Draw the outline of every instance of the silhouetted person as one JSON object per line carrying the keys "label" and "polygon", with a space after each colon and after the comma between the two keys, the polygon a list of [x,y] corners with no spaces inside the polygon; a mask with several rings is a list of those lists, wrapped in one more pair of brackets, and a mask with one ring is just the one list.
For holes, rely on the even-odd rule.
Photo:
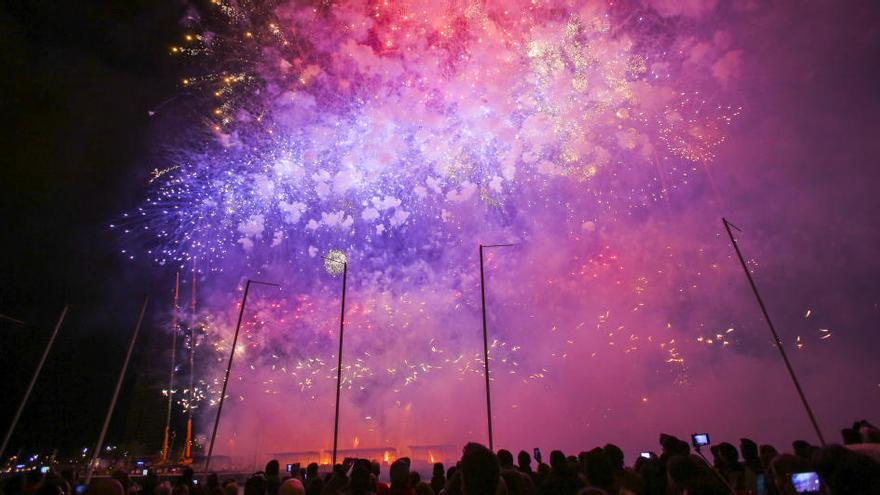
{"label": "silhouetted person", "polygon": [[517,461],[519,470],[524,473],[528,475],[533,477],[534,473],[531,466],[531,457],[529,453],[523,450],[518,453]]}
{"label": "silhouetted person", "polygon": [[550,471],[548,476],[542,482],[538,490],[540,495],[575,495],[582,488],[582,484],[577,478],[575,473],[571,472],[568,460],[562,452],[558,450],[553,450],[550,455]]}
{"label": "silhouetted person", "polygon": [[352,470],[350,480],[348,493],[351,495],[370,495],[374,494],[374,483],[372,479],[371,466],[369,462],[365,464],[358,462],[356,462]]}
{"label": "silhouetted person", "polygon": [[244,495],[266,495],[267,482],[264,473],[255,473],[246,480],[244,488]]}
{"label": "silhouetted person", "polygon": [[792,473],[812,471],[809,461],[799,456],[788,454],[783,454],[777,456],[772,460],[768,471],[769,479],[768,483],[772,483],[774,492],[780,495],[795,495],[796,493],[790,479]]}
{"label": "silhouetted person", "polygon": [[340,495],[347,489],[349,480],[346,474],[345,467],[341,464],[335,464],[332,474],[328,477],[323,486],[322,495]]}
{"label": "silhouetted person", "polygon": [[548,464],[544,463],[539,463],[537,467],[537,471],[535,475],[536,482],[536,486],[538,486],[538,493],[541,493],[541,489],[546,481],[550,476],[551,472],[551,468]]}
{"label": "silhouetted person", "polygon": [[794,454],[800,457],[809,461],[811,459],[813,451],[813,446],[807,442],[803,440],[797,440],[792,443]]}
{"label": "silhouetted person", "polygon": [[520,471],[514,466],[512,453],[503,449],[498,451],[497,457],[500,465],[500,473],[506,486],[509,495],[534,495],[535,491],[533,483],[529,475]]}
{"label": "silhouetted person", "polygon": [[595,448],[584,454],[584,466],[586,478],[588,486],[599,488],[609,493],[613,491],[614,483],[614,469],[601,448]]}
{"label": "silhouetted person", "polygon": [[818,450],[814,457],[815,468],[821,478],[830,488],[832,494],[865,495],[873,495],[880,494],[880,465],[872,460],[867,456],[838,445],[833,445]]}
{"label": "silhouetted person", "polygon": [[439,494],[441,490],[445,487],[446,481],[445,471],[443,463],[438,463],[433,464],[433,469],[431,481],[431,488],[435,494]]}
{"label": "silhouetted person", "polygon": [[668,462],[668,478],[669,482],[668,493],[678,495],[686,493],[690,495],[729,495],[730,491],[711,470],[702,459],[695,455],[677,455],[671,457]]}
{"label": "silhouetted person", "polygon": [[313,462],[308,465],[306,469],[306,484],[305,482],[306,495],[320,495],[323,490],[323,480],[319,474],[319,468],[318,464]]}
{"label": "silhouetted person", "polygon": [[461,475],[461,484],[464,495],[495,495],[498,488],[500,476],[500,467],[496,455],[483,445],[471,442],[464,447],[460,463]]}
{"label": "silhouetted person", "polygon": [[224,495],[238,495],[238,483],[234,480],[227,480],[223,485],[223,491]]}
{"label": "silhouetted person", "polygon": [[305,489],[303,483],[297,478],[290,478],[285,480],[284,480],[279,488],[278,493],[280,495],[305,495]]}
{"label": "silhouetted person", "polygon": [[384,482],[380,480],[381,466],[378,461],[371,461],[371,473],[374,479],[375,491],[378,495],[387,495],[390,490],[389,485]]}
{"label": "silhouetted person", "polygon": [[185,468],[181,473],[180,477],[176,480],[175,486],[186,485],[189,493],[193,491],[192,489],[194,484],[193,481],[194,477],[194,473],[193,469],[189,468]]}
{"label": "silhouetted person", "polygon": [[280,471],[280,465],[278,460],[272,459],[265,465],[266,491],[267,495],[276,495],[281,484]]}
{"label": "silhouetted person", "polygon": [[[640,495],[644,493],[645,489],[645,484],[640,475],[632,470],[626,469],[624,461],[624,453],[620,448],[612,444],[606,444],[603,451],[611,469],[614,485],[613,493],[617,493],[621,490],[625,490],[635,495]],[[640,456],[639,459],[645,459]]]}
{"label": "silhouetted person", "polygon": [[861,437],[858,431],[851,428],[845,428],[841,430],[841,434],[844,445],[852,445],[861,443]]}
{"label": "silhouetted person", "polygon": [[726,441],[718,445],[718,453],[720,457],[720,461],[719,470],[732,488],[737,491],[749,491],[754,492],[756,489],[756,474],[750,470],[747,470],[743,464],[739,461],[739,454],[734,446]]}
{"label": "silhouetted person", "polygon": [[392,463],[390,470],[390,478],[391,484],[389,492],[392,495],[414,495],[414,491],[410,485],[410,465],[407,458],[401,458]]}
{"label": "silhouetted person", "polygon": [[753,471],[756,475],[764,473],[764,469],[761,463],[758,446],[755,442],[747,438],[740,438],[740,450],[745,466]]}
{"label": "silhouetted person", "polygon": [[666,491],[667,475],[658,456],[647,459],[641,457],[637,462],[637,471],[644,483],[645,489],[644,493],[647,495],[665,495]]}
{"label": "silhouetted person", "polygon": [[759,456],[761,460],[761,464],[763,469],[765,473],[769,472],[770,464],[775,457],[779,455],[778,451],[773,446],[768,444],[760,445],[759,452]]}

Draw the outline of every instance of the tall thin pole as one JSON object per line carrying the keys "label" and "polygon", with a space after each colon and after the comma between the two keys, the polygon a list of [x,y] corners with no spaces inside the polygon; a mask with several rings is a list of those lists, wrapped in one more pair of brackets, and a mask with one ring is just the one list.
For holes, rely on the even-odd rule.
{"label": "tall thin pole", "polygon": [[166,414],[166,423],[164,431],[164,435],[161,462],[164,463],[168,461],[170,449],[170,444],[171,418],[173,406],[174,394],[174,377],[176,362],[176,345],[178,329],[178,308],[180,281],[180,275],[177,271],[173,302],[173,310],[171,328],[172,332],[171,355],[171,367],[169,376],[168,403]]}
{"label": "tall thin pole", "polygon": [[237,343],[250,286],[253,284],[279,286],[276,284],[254,281],[249,279],[246,283],[234,336],[225,373],[221,395],[215,420],[209,449],[204,468],[205,472],[209,471],[210,464],[215,444],[216,437],[224,403],[230,374]]}
{"label": "tall thin pole", "polygon": [[822,446],[826,446],[826,442],[793,368],[786,354],[782,343],[770,318],[769,314],[751,274],[736,240],[732,232],[731,227],[741,231],[739,228],[729,222],[726,218],[722,218],[724,226],[729,236],[740,262],[772,335],[777,348],[783,360],[809,418]]}
{"label": "tall thin pole", "polygon": [[484,262],[484,248],[503,247],[509,247],[514,244],[501,244],[485,245],[479,244],[480,271],[481,297],[483,338],[484,350],[484,363],[485,385],[487,409],[487,417],[489,441],[489,449],[494,451],[494,444],[491,407],[490,380],[488,345],[487,318],[485,281]]}
{"label": "tall thin pole", "polygon": [[484,348],[485,386],[487,410],[487,416],[489,443],[489,449],[494,452],[491,405],[490,382],[490,376],[488,350],[487,315],[486,310],[485,282],[484,267],[484,257],[483,253],[484,247],[481,243],[479,247],[480,269],[481,299],[483,340]]}
{"label": "tall thin pole", "polygon": [[87,486],[91,480],[95,466],[98,460],[109,424],[116,405],[121,388],[133,351],[134,347],[145,313],[149,301],[149,297],[145,297],[128,349],[123,366],[119,374],[114,392],[103,424],[102,429],[86,474],[85,483]]}
{"label": "tall thin pole", "polygon": [[347,282],[347,262],[343,262],[343,282],[341,304],[338,361],[337,371],[336,394],[334,430],[332,460],[332,466],[336,465],[337,454],[340,402],[341,380],[344,327],[345,305]]}
{"label": "tall thin pole", "polygon": [[0,446],[0,460],[5,452],[14,430],[26,405],[35,384],[40,374],[49,353],[54,343],[56,337],[69,309],[69,305],[65,304],[45,348],[40,360],[16,412],[3,440],[2,446]]}
{"label": "tall thin pole", "polygon": [[184,459],[191,459],[192,436],[193,422],[193,407],[195,399],[194,380],[195,327],[196,315],[196,275],[195,258],[192,267],[192,274],[191,295],[190,308],[191,312],[189,328],[190,334],[189,365],[189,401],[187,409],[187,419],[186,438],[184,454]]}

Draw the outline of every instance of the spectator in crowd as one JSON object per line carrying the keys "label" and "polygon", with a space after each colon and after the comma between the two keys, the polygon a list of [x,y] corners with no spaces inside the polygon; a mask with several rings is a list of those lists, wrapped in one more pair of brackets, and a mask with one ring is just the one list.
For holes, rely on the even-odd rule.
{"label": "spectator in crowd", "polygon": [[719,464],[718,469],[728,485],[738,492],[756,492],[756,474],[739,461],[739,454],[735,446],[726,442],[724,442],[718,445]]}
{"label": "spectator in crowd", "polygon": [[390,495],[414,495],[414,491],[410,485],[410,463],[408,458],[402,458],[393,462],[390,468],[390,479],[391,483],[389,491]]}
{"label": "spectator in crowd", "polygon": [[223,495],[238,495],[239,488],[237,483],[233,478],[224,482],[223,487]]}
{"label": "spectator in crowd", "polygon": [[371,461],[371,472],[374,482],[375,490],[378,495],[387,495],[390,491],[389,485],[384,482],[380,480],[381,468],[381,464],[377,461]]}
{"label": "spectator in crowd", "polygon": [[514,466],[512,453],[503,449],[498,451],[497,457],[500,465],[500,474],[503,479],[509,495],[535,495],[534,487],[530,476],[522,472]]}
{"label": "spectator in crowd", "polygon": [[880,465],[867,456],[838,445],[832,445],[819,450],[815,454],[813,458],[813,467],[834,495],[838,494],[859,495],[880,494]]}
{"label": "spectator in crowd", "polygon": [[807,442],[803,440],[797,440],[792,443],[793,450],[795,455],[809,461],[812,457],[814,449],[812,445]]}
{"label": "spectator in crowd", "polygon": [[318,464],[313,462],[308,465],[306,471],[306,481],[305,485],[306,491],[306,495],[321,495],[323,488],[323,481],[319,474],[319,468]]}
{"label": "spectator in crowd", "polygon": [[341,464],[336,464],[332,473],[324,485],[321,495],[340,495],[344,493],[349,481],[344,468]]}
{"label": "spectator in crowd", "polygon": [[444,487],[446,482],[445,471],[443,463],[438,462],[433,465],[433,469],[431,481],[431,487],[434,494],[439,494]]}
{"label": "spectator in crowd", "polygon": [[[296,477],[282,481],[278,460],[269,461],[265,470],[248,477],[243,490],[244,495],[665,495],[765,494],[770,495],[797,495],[791,476],[796,473],[818,472],[824,495],[880,495],[880,465],[870,454],[880,451],[880,431],[865,421],[859,421],[842,431],[843,444],[819,448],[800,440],[792,443],[793,454],[780,454],[771,445],[761,445],[742,437],[738,448],[726,441],[711,447],[715,466],[710,465],[702,455],[691,455],[689,444],[671,435],[660,434],[661,455],[638,456],[633,470],[626,468],[623,450],[612,443],[570,456],[557,449],[549,455],[550,465],[538,463],[537,471],[532,471],[531,458],[525,451],[519,453],[517,466],[510,451],[502,449],[495,454],[480,444],[470,443],[464,447],[460,460],[445,472],[443,463],[434,464],[430,482],[423,481],[407,457],[400,458],[390,465],[390,487],[379,480],[381,464],[364,459],[347,459],[322,478],[317,464],[312,463],[304,471],[304,482]],[[87,489],[86,495],[239,495],[239,487],[233,479],[220,484],[216,474],[209,474],[202,486],[196,483],[192,469],[185,469],[176,480],[173,490],[168,482],[161,483],[151,471],[136,485],[125,471],[114,471],[110,477],[100,474]],[[0,481],[0,495],[75,495],[69,480],[75,480],[75,472],[67,471],[64,476],[35,470],[24,473],[11,473]]]}
{"label": "spectator in crowd", "polygon": [[[496,455],[483,445],[471,442],[464,447],[460,463],[462,491],[464,495],[495,495],[499,485],[500,473],[500,467]],[[566,460],[563,455],[563,462]]]}
{"label": "spectator in crowd", "polygon": [[764,470],[763,466],[762,466],[759,454],[759,449],[757,443],[747,438],[740,438],[740,452],[742,456],[744,465],[757,475],[759,474],[763,474]]}
{"label": "spectator in crowd", "polygon": [[613,444],[606,444],[603,450],[612,474],[613,486],[613,492],[618,493],[624,492],[629,495],[643,495],[645,491],[645,484],[641,477],[633,471],[625,468],[624,457],[623,451],[617,446]]}
{"label": "spectator in crowd", "polygon": [[272,459],[266,464],[265,468],[266,490],[266,495],[277,495],[279,489],[281,484],[280,471],[280,465],[278,460]]}
{"label": "spectator in crowd", "polygon": [[566,456],[560,450],[553,450],[550,455],[550,471],[546,478],[542,480],[541,485],[538,491],[539,495],[575,495],[584,485],[571,470]]}
{"label": "spectator in crowd", "polygon": [[245,482],[244,491],[244,495],[265,495],[267,484],[264,473],[258,472],[249,477]]}
{"label": "spectator in crowd", "polygon": [[371,466],[369,462],[365,464],[361,462],[356,462],[351,473],[348,495],[375,495],[375,484],[372,477]]}
{"label": "spectator in crowd", "polygon": [[669,458],[667,463],[669,484],[668,488],[670,494],[677,495],[685,494],[690,495],[730,495],[729,489],[701,458],[695,455],[676,455]]}
{"label": "spectator in crowd", "polygon": [[810,466],[809,461],[799,456],[790,454],[783,454],[774,458],[770,463],[770,467],[768,471],[769,477],[772,484],[774,493],[781,495],[793,495],[796,493],[791,482],[791,474],[799,472],[805,472],[810,471]]}

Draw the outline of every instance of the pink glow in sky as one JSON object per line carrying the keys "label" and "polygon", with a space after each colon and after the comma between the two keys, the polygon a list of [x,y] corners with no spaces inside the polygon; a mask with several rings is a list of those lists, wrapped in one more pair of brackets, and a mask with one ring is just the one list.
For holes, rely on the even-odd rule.
{"label": "pink glow in sky", "polygon": [[191,33],[171,54],[191,59],[192,72],[181,84],[211,100],[205,131],[186,133],[154,183],[150,198],[125,226],[159,265],[189,267],[195,257],[201,276],[205,352],[216,352],[217,366],[202,375],[201,430],[208,431],[240,294],[231,290],[246,277],[279,282],[282,290],[258,288],[251,295],[217,447],[220,454],[260,457],[272,452],[329,449],[332,433],[340,279],[325,273],[321,257],[333,248],[346,252],[350,265],[343,378],[341,448],[396,447],[486,441],[477,244],[507,242],[516,246],[492,251],[487,266],[495,447],[579,451],[612,441],[632,454],[654,448],[660,431],[685,437],[697,429],[734,443],[744,435],[785,448],[796,438],[815,439],[720,222],[724,215],[745,230],[738,238],[827,437],[855,419],[875,419],[880,391],[872,331],[878,325],[876,231],[870,214],[878,200],[865,189],[878,172],[862,163],[871,129],[858,123],[860,109],[828,103],[847,100],[840,81],[867,92],[836,67],[828,42],[865,46],[856,29],[838,39],[828,23],[858,15],[828,2],[808,7],[816,16],[793,16],[786,6],[709,0],[625,2],[523,1],[282,2],[268,10],[219,1],[209,13],[193,9],[183,23]]}

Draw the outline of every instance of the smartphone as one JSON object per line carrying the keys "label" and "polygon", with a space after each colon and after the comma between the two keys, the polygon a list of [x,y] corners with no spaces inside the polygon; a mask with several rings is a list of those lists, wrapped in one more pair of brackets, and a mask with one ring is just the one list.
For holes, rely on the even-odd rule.
{"label": "smartphone", "polygon": [[49,473],[50,467],[48,466],[42,466],[40,469],[40,473],[42,474],[46,474]]}
{"label": "smartphone", "polygon": [[194,485],[198,485],[199,484],[199,480],[197,479],[193,479],[193,483]]}
{"label": "smartphone", "polygon": [[710,443],[709,433],[693,433],[692,436],[692,442],[694,447],[699,447],[707,445]]}
{"label": "smartphone", "polygon": [[818,474],[815,472],[800,472],[798,473],[791,473],[791,480],[795,493],[802,494],[816,494],[820,493],[820,480]]}
{"label": "smartphone", "polygon": [[650,459],[651,457],[651,456],[650,452],[641,452],[639,456],[646,459]]}
{"label": "smartphone", "polygon": [[533,455],[538,464],[542,463],[542,458],[540,450],[538,447],[534,448]]}
{"label": "smartphone", "polygon": [[148,474],[148,469],[143,469],[142,472],[142,476],[147,476]]}
{"label": "smartphone", "polygon": [[83,484],[80,484],[76,486],[75,491],[76,495],[83,495],[86,493],[87,489],[87,485]]}

